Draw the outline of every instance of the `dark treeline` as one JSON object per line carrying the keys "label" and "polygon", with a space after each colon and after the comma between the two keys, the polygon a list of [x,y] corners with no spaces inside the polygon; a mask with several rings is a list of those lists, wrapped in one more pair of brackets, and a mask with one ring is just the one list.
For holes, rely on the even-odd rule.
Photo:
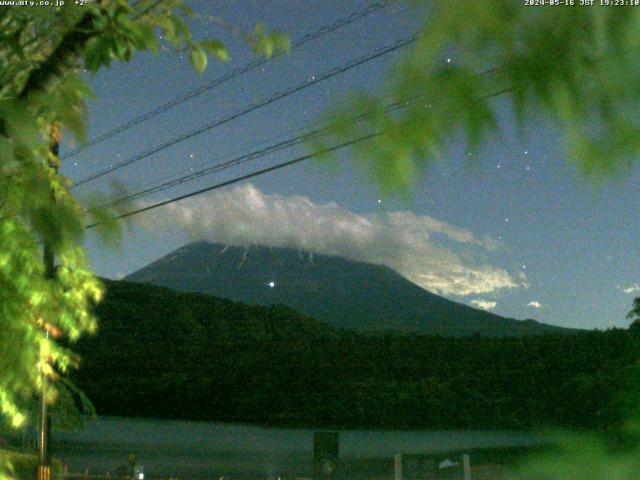
{"label": "dark treeline", "polygon": [[108,295],[96,310],[102,324],[99,333],[76,346],[84,360],[75,380],[94,402],[99,414],[248,422],[274,425],[335,427],[525,429],[548,426],[578,428],[608,428],[618,425],[629,414],[637,367],[637,337],[624,330],[595,331],[569,335],[508,338],[404,336],[394,334],[367,336],[333,328],[301,316],[289,308],[248,306],[199,294],[185,294],[158,287],[121,282],[108,282]]}

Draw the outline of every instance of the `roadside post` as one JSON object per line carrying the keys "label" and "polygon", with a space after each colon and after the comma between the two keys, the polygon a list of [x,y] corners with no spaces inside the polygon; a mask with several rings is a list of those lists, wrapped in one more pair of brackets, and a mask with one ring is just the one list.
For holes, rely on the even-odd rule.
{"label": "roadside post", "polygon": [[394,455],[394,480],[403,480],[402,471],[402,455],[399,453]]}
{"label": "roadside post", "polygon": [[327,480],[333,477],[338,466],[339,450],[339,436],[338,432],[314,432],[314,439],[313,472],[313,480]]}
{"label": "roadside post", "polygon": [[[47,397],[47,375],[43,365],[41,373],[41,388],[39,412],[38,453],[39,460],[37,474],[37,480],[50,480],[51,476],[50,460],[50,413],[48,412]],[[49,165],[57,174],[58,168],[59,143],[61,138],[61,133],[59,127],[55,124],[51,126],[50,135],[51,136]],[[43,254],[43,259],[46,279],[53,280],[55,276],[55,264],[54,255],[50,244],[47,239],[44,239]],[[47,339],[49,336],[49,330],[45,321],[44,329],[45,327]],[[44,362],[49,361],[44,358]]]}
{"label": "roadside post", "polygon": [[469,454],[464,454],[463,457],[463,464],[464,480],[472,480],[471,477],[471,473],[470,458]]}

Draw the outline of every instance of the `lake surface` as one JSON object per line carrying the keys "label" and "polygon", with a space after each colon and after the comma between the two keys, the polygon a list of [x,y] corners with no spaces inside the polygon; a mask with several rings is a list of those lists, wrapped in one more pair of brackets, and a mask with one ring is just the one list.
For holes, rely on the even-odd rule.
{"label": "lake surface", "polygon": [[[266,478],[280,475],[310,477],[313,451],[313,430],[295,429],[281,429],[222,423],[118,418],[109,417],[87,422],[85,432],[55,432],[53,440],[53,453],[75,472],[90,468],[90,473],[98,474],[113,473],[118,466],[126,464],[128,452],[136,453],[138,464],[143,465],[146,477],[167,477],[211,479],[227,476],[231,478]],[[371,475],[375,473],[386,476],[393,473],[393,456],[397,453],[409,453],[416,454],[477,447],[526,446],[539,443],[540,439],[532,434],[523,432],[469,431],[400,431],[344,430],[339,432],[341,467],[359,465]]]}

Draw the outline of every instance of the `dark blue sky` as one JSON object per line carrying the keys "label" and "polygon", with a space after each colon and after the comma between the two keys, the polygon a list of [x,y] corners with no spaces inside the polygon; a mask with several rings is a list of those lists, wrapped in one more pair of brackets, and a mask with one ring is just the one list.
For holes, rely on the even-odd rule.
{"label": "dark blue sky", "polygon": [[[463,144],[454,138],[442,162],[425,168],[409,197],[383,197],[365,174],[357,173],[345,152],[340,167],[317,162],[295,166],[259,177],[244,185],[172,209],[162,208],[131,222],[120,248],[107,250],[89,234],[87,246],[97,274],[116,278],[135,270],[195,238],[259,240],[267,238],[272,244],[319,245],[321,250],[389,264],[411,279],[421,278],[449,298],[517,318],[534,318],[551,324],[595,328],[628,325],[624,317],[640,287],[638,246],[638,169],[597,187],[582,177],[564,155],[562,141],[552,123],[541,118],[530,121],[523,134],[516,132],[507,97],[495,99],[503,134],[492,137],[478,153],[469,158]],[[166,141],[409,35],[419,26],[418,15],[404,4],[384,9],[275,60],[64,161],[62,173],[76,180]],[[343,100],[351,91],[376,91],[399,56],[394,53],[323,82],[78,188],[82,198],[108,191],[110,182],[119,181],[132,190],[231,158],[236,154],[269,144],[317,119],[319,114]],[[216,36],[228,44],[232,59],[227,65],[212,60],[204,75],[199,77],[179,54],[166,51],[157,56],[142,54],[129,64],[118,64],[90,79],[97,97],[90,105],[89,139],[254,59],[250,48],[214,23],[196,22],[193,26],[196,38]],[[191,1],[194,8],[250,31],[258,21],[287,31],[293,40],[369,5],[363,1],[302,2],[284,1]],[[170,198],[292,157],[304,150],[299,147],[156,194],[143,201]],[[286,222],[302,225],[311,220],[294,218],[309,212],[344,235],[327,239],[321,229],[307,237]],[[265,223],[247,231],[226,231],[228,224],[241,225],[256,218],[242,217],[245,206],[258,208]],[[413,219],[419,219],[425,230],[414,230]],[[398,224],[399,216],[388,212],[406,212]],[[192,217],[212,219],[202,222]]]}

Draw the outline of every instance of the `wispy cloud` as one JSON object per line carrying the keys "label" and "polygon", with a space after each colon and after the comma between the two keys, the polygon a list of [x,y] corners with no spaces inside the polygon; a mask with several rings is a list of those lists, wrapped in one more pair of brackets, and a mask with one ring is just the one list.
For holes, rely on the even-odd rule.
{"label": "wispy cloud", "polygon": [[622,291],[627,294],[631,294],[640,291],[640,286],[638,283],[634,283],[634,284],[628,287],[624,288],[622,288]]}
{"label": "wispy cloud", "polygon": [[497,302],[495,301],[491,301],[479,299],[475,299],[470,301],[470,303],[476,306],[481,309],[486,310],[490,310],[495,308],[497,304]]}
{"label": "wispy cloud", "polygon": [[527,305],[527,307],[530,307],[538,309],[542,307],[542,305],[540,302],[533,300],[535,301],[530,301]]}
{"label": "wispy cloud", "polygon": [[276,194],[265,194],[249,183],[232,189],[215,191],[208,195],[169,205],[165,215],[146,215],[144,221],[152,228],[174,228],[181,226],[189,230],[195,238],[231,245],[259,245],[294,248],[323,254],[343,256],[350,259],[388,266],[415,283],[433,292],[463,296],[496,292],[500,290],[521,287],[523,279],[515,280],[506,270],[479,260],[488,251],[497,247],[494,242],[486,238],[480,239],[470,231],[425,215],[418,215],[409,211],[361,214],[349,211],[335,203],[318,204],[303,196],[284,196]]}

